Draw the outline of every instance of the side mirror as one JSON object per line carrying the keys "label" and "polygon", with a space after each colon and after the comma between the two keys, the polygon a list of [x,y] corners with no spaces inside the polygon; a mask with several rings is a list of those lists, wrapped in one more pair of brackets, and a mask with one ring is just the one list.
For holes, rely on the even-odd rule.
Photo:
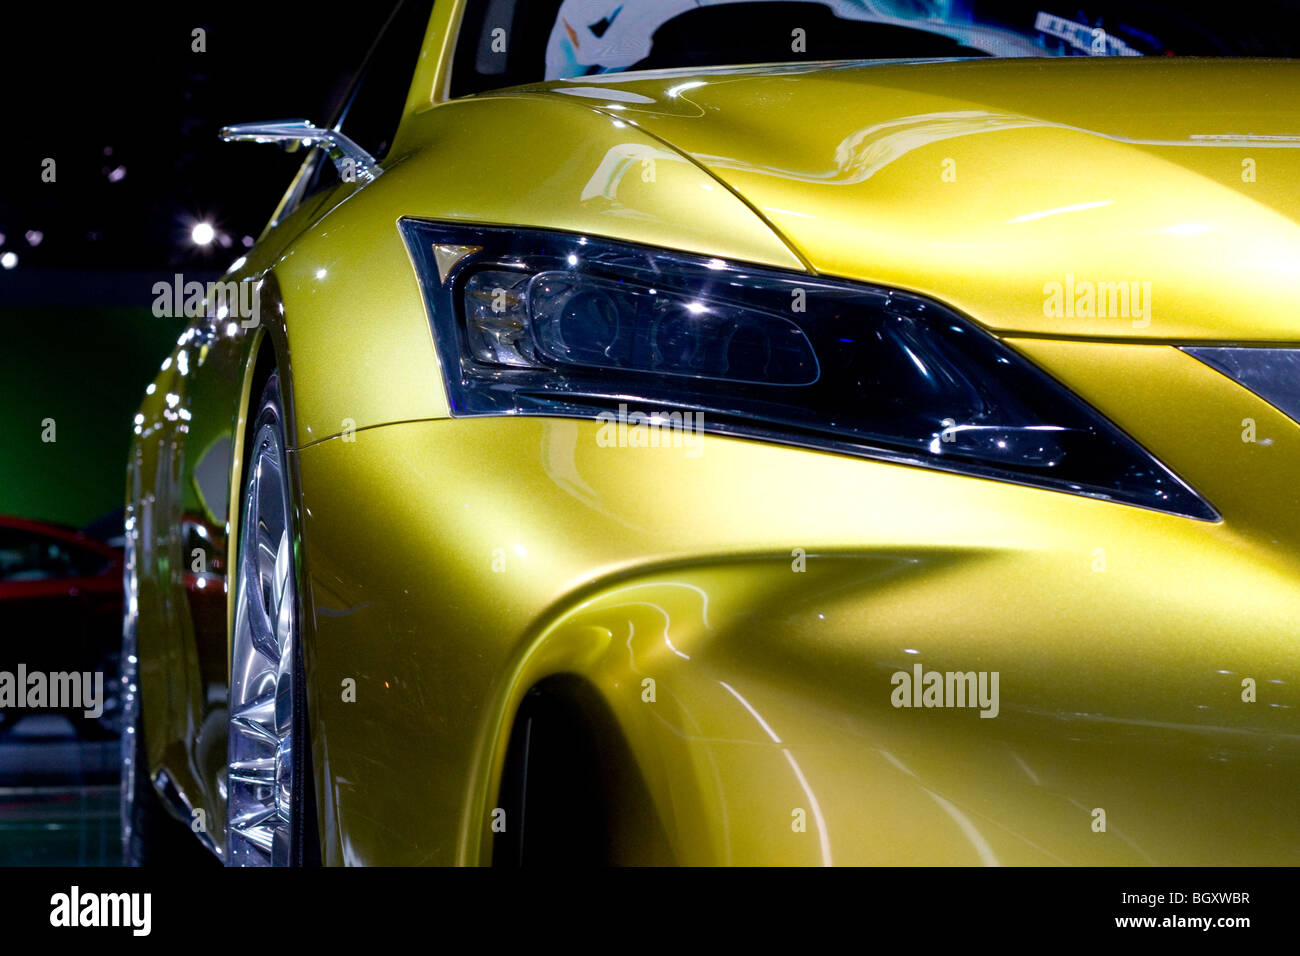
{"label": "side mirror", "polygon": [[219,135],[223,142],[245,141],[279,144],[289,152],[301,146],[323,148],[345,181],[372,182],[381,172],[374,158],[352,140],[339,131],[319,128],[305,118],[231,125],[221,128]]}

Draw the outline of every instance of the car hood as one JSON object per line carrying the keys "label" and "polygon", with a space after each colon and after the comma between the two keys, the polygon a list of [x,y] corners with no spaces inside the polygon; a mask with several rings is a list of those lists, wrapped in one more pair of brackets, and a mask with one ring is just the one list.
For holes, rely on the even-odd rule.
{"label": "car hood", "polygon": [[1300,64],[1287,61],[1082,58],[819,64],[590,77],[524,87],[524,94],[568,98],[617,123],[633,124],[661,141],[669,158],[699,163],[752,207],[818,273],[886,284],[942,298],[992,329],[1014,332],[1166,339],[1293,341],[1300,335],[1300,85]]}

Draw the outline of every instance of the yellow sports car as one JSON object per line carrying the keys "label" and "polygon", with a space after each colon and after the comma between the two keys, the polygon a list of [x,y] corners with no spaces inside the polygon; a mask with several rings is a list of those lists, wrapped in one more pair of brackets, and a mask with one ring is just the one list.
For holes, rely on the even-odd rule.
{"label": "yellow sports car", "polygon": [[1202,48],[1186,13],[1057,15],[1033,5],[867,0],[409,0],[397,6],[338,116],[231,125],[222,138],[282,144],[306,159],[257,244],[218,283],[159,283],[159,303],[195,315],[139,406],[127,480],[123,831],[130,862],[214,856],[231,865],[548,863],[1085,865],[1300,864],[1300,62],[1161,55]]}

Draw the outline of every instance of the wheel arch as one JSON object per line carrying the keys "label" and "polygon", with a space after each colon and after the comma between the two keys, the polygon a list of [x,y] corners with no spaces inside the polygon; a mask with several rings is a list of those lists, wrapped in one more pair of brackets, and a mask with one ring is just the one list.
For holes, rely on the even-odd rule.
{"label": "wheel arch", "polygon": [[663,830],[631,739],[596,684],[574,671],[557,671],[532,684],[522,693],[510,719],[496,779],[496,801],[487,813],[492,835],[480,861],[499,866],[574,864],[608,865],[627,861],[623,854],[632,851],[634,862],[668,865],[674,858],[667,834]]}
{"label": "wheel arch", "polygon": [[[301,472],[297,455],[300,444],[291,356],[283,296],[274,271],[268,271],[258,282],[261,315],[274,317],[255,326],[244,360],[237,415],[234,426],[228,511],[227,553],[232,556],[227,572],[226,645],[227,668],[231,659],[239,569],[238,553],[243,511],[243,485],[247,475],[257,400],[272,375],[277,375],[285,435],[290,494],[290,504],[294,541],[296,588],[300,626],[299,639],[302,649],[309,744],[312,771],[310,778],[320,848],[325,846],[326,817],[320,795],[325,792],[320,771],[323,754],[319,752],[322,735],[311,716],[319,712],[314,694],[315,663],[310,590],[304,566],[306,551],[302,543],[303,522],[299,513],[302,500]],[[224,846],[224,821],[221,838]]]}
{"label": "wheel arch", "polygon": [[616,862],[662,864],[725,856],[727,783],[721,776],[712,748],[715,739],[734,735],[714,732],[716,715],[707,708],[697,711],[677,689],[689,665],[654,624],[672,619],[673,641],[700,651],[717,639],[697,587],[685,583],[698,561],[621,569],[568,594],[540,624],[532,639],[525,640],[497,695],[479,745],[479,772],[470,774],[462,836],[462,863],[494,863],[493,812],[506,808],[509,828],[512,775],[518,772],[520,727],[540,697],[581,727],[597,745],[597,767],[581,768],[598,792],[613,803],[614,819],[607,821]]}

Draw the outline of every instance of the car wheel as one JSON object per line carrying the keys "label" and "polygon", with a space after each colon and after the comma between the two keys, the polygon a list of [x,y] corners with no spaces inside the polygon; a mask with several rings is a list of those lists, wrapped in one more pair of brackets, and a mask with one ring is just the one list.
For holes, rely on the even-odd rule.
{"label": "car wheel", "polygon": [[289,866],[313,862],[317,843],[311,781],[297,593],[294,522],[278,376],[272,375],[264,387],[249,436],[236,569],[237,584],[231,656],[227,785],[226,863],[232,866]]}

